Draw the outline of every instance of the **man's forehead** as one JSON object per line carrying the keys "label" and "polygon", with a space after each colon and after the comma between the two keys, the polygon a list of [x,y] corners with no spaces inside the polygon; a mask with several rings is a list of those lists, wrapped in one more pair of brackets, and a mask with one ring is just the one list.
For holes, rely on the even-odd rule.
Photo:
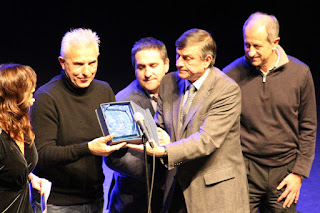
{"label": "man's forehead", "polygon": [[139,54],[144,54],[153,56],[157,56],[160,55],[160,51],[157,49],[149,48],[151,49],[143,49],[136,52],[135,56],[137,56]]}
{"label": "man's forehead", "polygon": [[181,55],[195,55],[199,54],[200,48],[198,45],[194,45],[192,46],[187,46],[181,49],[177,48],[176,47],[176,52]]}
{"label": "man's forehead", "polygon": [[162,58],[160,52],[158,50],[150,49],[144,49],[146,50],[141,50],[136,53],[135,55],[135,59],[137,63],[154,63],[159,61],[160,59],[162,62]]}
{"label": "man's forehead", "polygon": [[162,59],[161,61],[157,60],[150,60],[146,61],[137,61],[136,66],[148,66],[161,63]]}
{"label": "man's forehead", "polygon": [[73,48],[72,50],[71,48],[65,56],[65,58],[76,59],[84,59],[86,58],[97,59],[99,55],[99,53],[96,48]]}
{"label": "man's forehead", "polygon": [[244,33],[244,37],[257,37],[266,36],[267,38],[268,32],[267,34],[267,29],[265,25],[259,25],[254,23],[249,25],[245,28]]}

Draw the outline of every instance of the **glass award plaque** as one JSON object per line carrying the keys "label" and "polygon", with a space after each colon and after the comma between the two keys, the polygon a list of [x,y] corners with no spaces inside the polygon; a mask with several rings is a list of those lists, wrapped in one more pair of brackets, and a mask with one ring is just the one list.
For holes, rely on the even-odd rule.
{"label": "glass award plaque", "polygon": [[113,138],[111,142],[112,144],[117,143],[124,141],[134,143],[140,143],[141,141],[142,134],[139,127],[134,120],[134,114],[136,108],[140,106],[133,106],[133,102],[114,102],[110,103],[101,104],[100,106],[96,111],[100,126],[104,136],[108,135],[113,134]]}
{"label": "glass award plaque", "polygon": [[105,136],[113,134],[113,139],[107,144],[110,145],[119,143],[124,141],[128,143],[133,143],[138,144],[142,142],[142,136],[143,134],[138,125],[134,119],[134,112],[140,112],[144,117],[144,121],[149,135],[155,140],[153,141],[159,145],[159,143],[157,131],[157,127],[154,121],[149,109],[144,109],[132,101],[121,101],[123,102],[118,102],[102,103],[96,111],[97,116],[103,135]]}

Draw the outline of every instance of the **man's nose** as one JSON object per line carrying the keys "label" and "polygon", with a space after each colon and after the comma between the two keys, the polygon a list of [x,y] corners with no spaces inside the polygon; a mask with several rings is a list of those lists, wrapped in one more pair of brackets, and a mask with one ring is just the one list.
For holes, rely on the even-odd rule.
{"label": "man's nose", "polygon": [[176,58],[176,66],[177,68],[182,67],[183,67],[183,59],[182,61],[181,57],[182,56]]}
{"label": "man's nose", "polygon": [[145,77],[147,78],[151,77],[152,73],[151,68],[148,66],[146,66],[145,71]]}
{"label": "man's nose", "polygon": [[249,57],[254,57],[256,53],[256,51],[254,47],[250,47],[248,50],[248,53]]}
{"label": "man's nose", "polygon": [[89,64],[84,64],[83,71],[82,69],[82,74],[85,76],[89,76],[90,74],[90,68]]}

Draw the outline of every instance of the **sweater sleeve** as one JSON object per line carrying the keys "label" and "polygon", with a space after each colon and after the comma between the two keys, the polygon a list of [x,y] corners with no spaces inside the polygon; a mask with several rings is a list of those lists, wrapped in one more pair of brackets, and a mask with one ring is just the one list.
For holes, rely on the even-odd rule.
{"label": "sweater sleeve", "polygon": [[316,106],[315,91],[313,81],[309,68],[306,73],[300,93],[300,103],[298,111],[299,133],[298,149],[296,161],[292,172],[299,174],[305,177],[309,177],[310,172],[315,152],[316,129],[317,127],[317,115]]}
{"label": "sweater sleeve", "polygon": [[35,142],[38,151],[39,159],[38,166],[44,166],[65,165],[76,161],[85,156],[92,155],[88,147],[88,142],[84,142],[79,144],[75,144],[64,146],[59,146],[55,143],[57,142],[59,125],[58,110],[55,104],[54,99],[47,94],[42,92],[37,92],[39,93],[35,93],[35,97],[36,101],[31,109],[31,119],[35,135],[36,135]]}

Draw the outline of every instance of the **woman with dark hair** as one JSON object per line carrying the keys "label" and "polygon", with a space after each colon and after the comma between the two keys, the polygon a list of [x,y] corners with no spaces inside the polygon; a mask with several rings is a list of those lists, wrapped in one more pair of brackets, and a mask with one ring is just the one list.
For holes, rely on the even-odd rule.
{"label": "woman with dark hair", "polygon": [[37,164],[38,156],[34,143],[33,143],[35,136],[32,130],[29,117],[29,111],[34,101],[33,95],[36,85],[36,74],[31,67],[17,64],[2,64],[0,67],[0,151],[0,212],[32,212],[30,200],[28,179],[33,187],[43,193],[42,186],[46,180],[38,177],[31,173]]}

